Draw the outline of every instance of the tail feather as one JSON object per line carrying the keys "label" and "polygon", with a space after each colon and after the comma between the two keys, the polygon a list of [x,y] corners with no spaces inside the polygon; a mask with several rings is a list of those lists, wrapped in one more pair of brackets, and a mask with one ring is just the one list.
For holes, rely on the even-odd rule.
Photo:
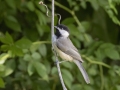
{"label": "tail feather", "polygon": [[86,81],[87,84],[91,82],[90,81],[88,75],[85,70],[84,67],[83,67],[81,62],[77,60],[74,60],[74,63],[77,65],[83,76],[85,81]]}

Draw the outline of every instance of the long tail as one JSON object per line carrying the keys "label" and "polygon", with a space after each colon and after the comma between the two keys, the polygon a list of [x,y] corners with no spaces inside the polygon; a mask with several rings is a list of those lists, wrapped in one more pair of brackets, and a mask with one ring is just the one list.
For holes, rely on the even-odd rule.
{"label": "long tail", "polygon": [[81,62],[77,60],[73,60],[76,65],[77,65],[83,76],[85,81],[86,81],[87,84],[91,83],[90,82],[88,75],[85,70],[84,67],[83,67]]}

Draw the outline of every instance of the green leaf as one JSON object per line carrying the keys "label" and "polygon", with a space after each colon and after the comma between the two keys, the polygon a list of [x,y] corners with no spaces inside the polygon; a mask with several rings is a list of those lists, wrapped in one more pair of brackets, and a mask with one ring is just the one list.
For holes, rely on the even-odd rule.
{"label": "green leaf", "polygon": [[46,68],[42,63],[35,61],[34,63],[34,67],[36,70],[39,76],[41,76],[43,79],[48,80],[47,72]]}
{"label": "green leaf", "polygon": [[32,58],[36,60],[39,60],[41,57],[39,53],[38,52],[34,52],[33,54],[32,52]]}
{"label": "green leaf", "polygon": [[0,77],[4,77],[5,65],[0,64]]}
{"label": "green leaf", "polygon": [[80,5],[81,5],[84,10],[85,8],[86,10],[87,6],[85,1],[81,1]]}
{"label": "green leaf", "polygon": [[98,71],[96,69],[95,65],[91,66],[88,70],[88,71],[91,76],[93,76],[97,75]]}
{"label": "green leaf", "polygon": [[82,86],[79,84],[74,84],[76,85],[72,85],[71,90],[83,90]]}
{"label": "green leaf", "polygon": [[38,19],[41,25],[45,25],[46,23],[46,19],[45,15],[38,10],[35,10],[36,15],[37,13]]}
{"label": "green leaf", "polygon": [[1,72],[5,70],[5,65],[0,65],[0,72]]}
{"label": "green leaf", "polygon": [[10,45],[2,45],[1,47],[1,51],[8,51],[10,49]]}
{"label": "green leaf", "polygon": [[114,45],[110,43],[105,43],[103,44],[99,47],[103,49],[108,48],[115,48],[115,45]]}
{"label": "green leaf", "polygon": [[58,72],[56,67],[53,67],[51,71],[52,76],[53,75],[57,74],[57,72]]}
{"label": "green leaf", "polygon": [[39,48],[41,44],[48,43],[49,45],[50,41],[38,41],[33,43],[32,44],[30,48],[30,51],[33,52],[34,52]]}
{"label": "green leaf", "polygon": [[24,49],[28,49],[32,44],[32,43],[29,39],[25,38],[23,38],[15,42],[15,45],[20,48]]}
{"label": "green leaf", "polygon": [[0,37],[0,41],[3,43],[8,44],[13,44],[13,39],[11,35],[7,32],[4,37]]}
{"label": "green leaf", "polygon": [[34,5],[32,1],[29,1],[27,4],[27,6],[30,11],[34,11],[35,9]]}
{"label": "green leaf", "polygon": [[5,88],[5,84],[2,78],[0,78],[0,88]]}
{"label": "green leaf", "polygon": [[4,21],[5,21],[5,23],[7,26],[8,27],[13,30],[19,32],[21,31],[21,27],[16,18],[12,16],[7,16]]}
{"label": "green leaf", "polygon": [[35,52],[40,46],[40,44],[43,44],[39,41],[32,43],[31,48],[30,46],[30,51],[33,52]]}
{"label": "green leaf", "polygon": [[118,51],[114,49],[106,48],[105,50],[105,54],[110,58],[114,60],[119,60],[120,58],[119,52]]}
{"label": "green leaf", "polygon": [[34,72],[34,70],[35,72],[34,67],[32,62],[29,62],[27,69],[29,75],[31,76]]}
{"label": "green leaf", "polygon": [[84,22],[81,22],[82,26],[86,29],[84,30],[89,30],[91,26],[90,22],[86,21],[82,21]]}
{"label": "green leaf", "polygon": [[70,62],[67,62],[60,64],[67,68],[72,69],[71,63]]}
{"label": "green leaf", "polygon": [[117,90],[120,90],[120,85],[116,85]]}
{"label": "green leaf", "polygon": [[74,79],[73,79],[72,75],[69,71],[65,69],[61,69],[62,75],[63,75],[63,79],[66,85],[70,88],[73,87],[71,86]]}
{"label": "green leaf", "polygon": [[25,54],[23,58],[25,61],[29,61],[33,59],[32,58],[30,54]]}
{"label": "green leaf", "polygon": [[94,89],[90,86],[86,85],[84,86],[84,90],[92,90]]}
{"label": "green leaf", "polygon": [[94,10],[98,10],[99,8],[99,4],[97,0],[89,0],[89,1],[91,4]]}
{"label": "green leaf", "polygon": [[17,55],[18,56],[23,56],[23,52],[21,48],[15,47],[17,46],[12,45],[10,48],[10,50],[13,56]]}
{"label": "green leaf", "polygon": [[5,66],[7,67],[5,67],[5,71],[4,76],[7,76],[13,73],[16,66],[16,65],[14,60],[11,60],[7,61],[7,62]]}
{"label": "green leaf", "polygon": [[45,44],[41,44],[39,48],[39,51],[42,56],[46,56],[47,52],[47,50]]}
{"label": "green leaf", "polygon": [[44,32],[42,28],[41,29],[41,24],[37,22],[36,25],[37,30],[40,36],[42,36]]}
{"label": "green leaf", "polygon": [[65,19],[61,22],[66,25],[74,23],[75,21],[73,17],[69,17]]}
{"label": "green leaf", "polygon": [[0,64],[4,64],[6,60],[7,59],[11,56],[10,55],[9,53],[2,53],[0,56]]}
{"label": "green leaf", "polygon": [[14,9],[16,8],[15,1],[13,0],[5,0],[9,7],[10,7]]}

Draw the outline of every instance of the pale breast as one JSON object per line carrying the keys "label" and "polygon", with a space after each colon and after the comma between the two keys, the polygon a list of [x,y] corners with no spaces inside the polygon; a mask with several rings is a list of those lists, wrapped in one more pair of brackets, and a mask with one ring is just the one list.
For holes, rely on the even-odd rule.
{"label": "pale breast", "polygon": [[73,61],[73,58],[70,56],[66,54],[60,50],[59,50],[55,44],[54,42],[53,44],[55,49],[57,53],[63,60],[72,61]]}

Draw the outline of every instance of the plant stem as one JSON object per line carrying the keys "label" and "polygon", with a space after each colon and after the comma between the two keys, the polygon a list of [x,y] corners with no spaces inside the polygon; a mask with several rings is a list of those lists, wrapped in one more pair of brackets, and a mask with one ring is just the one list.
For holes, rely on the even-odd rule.
{"label": "plant stem", "polygon": [[[54,49],[53,41],[54,39],[54,0],[52,0],[52,14],[51,27],[51,31],[52,41],[51,39],[52,43],[52,48]],[[67,90],[67,88],[65,86],[62,76],[59,64],[58,58],[56,52],[54,50],[54,52],[56,59],[56,63],[58,71],[59,76],[63,89],[63,90]]]}
{"label": "plant stem", "polygon": [[81,56],[91,63],[101,65],[107,67],[108,68],[112,68],[110,66],[102,62],[100,62],[96,60],[97,61],[93,60],[92,60],[84,55],[81,55]]}
{"label": "plant stem", "polygon": [[104,86],[104,82],[103,73],[103,69],[101,65],[99,65],[100,71],[101,83],[101,89],[99,90],[103,90]]}

